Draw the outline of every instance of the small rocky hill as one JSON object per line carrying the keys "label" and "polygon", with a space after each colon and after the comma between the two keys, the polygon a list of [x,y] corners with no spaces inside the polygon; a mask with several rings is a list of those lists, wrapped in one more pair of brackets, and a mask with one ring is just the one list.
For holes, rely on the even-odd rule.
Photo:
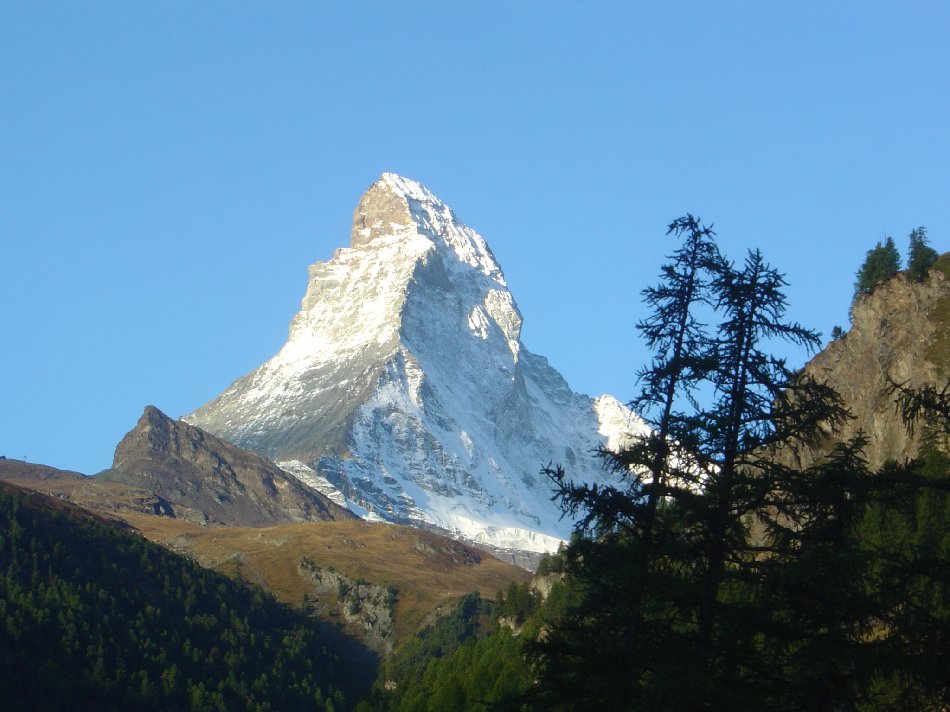
{"label": "small rocky hill", "polygon": [[174,510],[180,508],[199,513],[203,522],[242,526],[259,526],[339,519],[354,519],[354,515],[260,456],[237,447],[184,422],[173,420],[153,406],[148,406],[136,425],[117,446],[112,467],[96,476],[95,480],[121,484],[152,493]]}
{"label": "small rocky hill", "polygon": [[50,466],[0,456],[0,479],[7,480],[18,480],[39,482],[48,481],[58,482],[65,481],[80,481],[84,478],[83,474],[78,472],[58,469]]}
{"label": "small rocky hill", "polygon": [[919,433],[910,434],[902,422],[892,396],[886,395],[889,379],[916,389],[926,385],[941,386],[950,379],[950,252],[939,258],[924,282],[914,282],[903,272],[879,285],[871,295],[859,298],[852,308],[852,328],[843,336],[833,341],[804,367],[807,373],[837,389],[854,417],[834,439],[846,440],[861,431],[869,438],[865,454],[871,467],[878,468],[888,460],[902,461],[916,456],[919,446]]}

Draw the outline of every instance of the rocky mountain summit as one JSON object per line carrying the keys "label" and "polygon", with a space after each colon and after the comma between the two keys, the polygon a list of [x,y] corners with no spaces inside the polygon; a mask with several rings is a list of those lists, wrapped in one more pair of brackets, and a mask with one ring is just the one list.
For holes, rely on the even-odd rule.
{"label": "rocky mountain summit", "polygon": [[439,528],[478,543],[535,552],[551,550],[570,533],[570,521],[562,520],[540,467],[561,461],[576,477],[596,481],[605,476],[593,451],[599,444],[614,444],[641,424],[613,397],[592,398],[575,393],[547,360],[528,351],[521,341],[522,319],[499,266],[485,240],[420,183],[386,173],[362,197],[354,213],[350,247],[336,250],[331,260],[311,265],[307,290],[286,342],[277,355],[183,420],[272,459],[282,467],[367,518]]}
{"label": "rocky mountain summit", "polygon": [[950,252],[939,259],[923,282],[912,281],[904,272],[877,286],[872,294],[858,298],[853,306],[851,329],[841,338],[834,340],[805,366],[806,372],[836,388],[854,417],[834,439],[847,439],[862,431],[868,439],[865,455],[871,468],[878,468],[887,460],[903,461],[917,455],[920,432],[910,433],[902,422],[892,395],[886,394],[890,379],[916,389],[927,386],[942,387],[950,378]]}
{"label": "rocky mountain summit", "polygon": [[122,484],[155,494],[161,510],[153,513],[176,517],[180,511],[190,520],[199,515],[201,522],[242,526],[257,526],[352,518],[352,514],[255,453],[248,452],[188,424],[173,420],[153,406],[148,406],[136,425],[117,446],[112,467],[96,476],[95,480]]}

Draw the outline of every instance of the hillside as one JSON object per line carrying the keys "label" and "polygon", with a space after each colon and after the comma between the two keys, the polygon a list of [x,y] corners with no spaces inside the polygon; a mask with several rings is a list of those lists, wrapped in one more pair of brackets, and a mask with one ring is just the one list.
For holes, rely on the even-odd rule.
{"label": "hillside", "polygon": [[888,460],[903,461],[918,454],[920,432],[910,433],[901,421],[892,397],[887,395],[888,378],[916,389],[925,386],[942,386],[950,377],[950,252],[942,256],[930,271],[927,279],[921,283],[913,282],[903,272],[877,286],[872,294],[858,298],[852,308],[852,328],[841,338],[834,340],[805,366],[805,372],[835,388],[854,417],[833,440],[842,441],[862,432],[869,438],[865,454],[873,470]]}
{"label": "hillside", "polygon": [[[306,595],[314,612],[341,625],[373,642],[382,653],[455,603],[458,598],[476,590],[489,597],[513,583],[530,580],[531,574],[474,548],[439,535],[404,526],[356,521],[343,521],[252,529],[232,527],[201,528],[186,522],[139,515],[127,519],[147,537],[189,556],[204,566],[269,589],[281,601],[300,606]],[[350,607],[357,608],[352,598],[339,594],[340,587],[354,587],[358,581],[380,588],[392,596],[390,633],[380,636],[369,616],[350,615]],[[330,591],[321,591],[314,568],[338,575]],[[367,589],[365,598],[376,594]]]}
{"label": "hillside", "polygon": [[71,505],[0,482],[0,605],[5,623],[0,630],[0,686],[4,710],[228,709],[239,710],[346,709],[361,695],[375,659],[364,647],[262,592],[248,588]]}
{"label": "hillside", "polygon": [[[531,578],[526,571],[482,551],[443,536],[408,527],[350,519],[256,528],[209,524],[205,513],[169,501],[146,489],[13,460],[0,460],[0,478],[62,501],[76,504],[115,526],[129,528],[208,567],[234,578],[268,590],[283,602],[300,608],[308,596],[307,610],[319,618],[340,625],[383,653],[467,593],[478,591],[489,596],[513,583]],[[369,600],[381,598],[379,609],[370,611]],[[369,619],[374,615],[388,619],[379,625]],[[347,596],[337,595],[341,587],[350,589]],[[324,572],[315,577],[314,565]],[[357,597],[365,601],[366,605],[353,602]],[[359,585],[370,587],[360,593]]]}
{"label": "hillside", "polygon": [[126,484],[18,460],[8,458],[0,460],[0,479],[76,505],[107,518],[116,523],[124,523],[126,515],[135,513],[159,516],[179,517],[196,522],[205,521],[206,517],[199,511],[179,504],[174,506],[167,500],[147,489]]}

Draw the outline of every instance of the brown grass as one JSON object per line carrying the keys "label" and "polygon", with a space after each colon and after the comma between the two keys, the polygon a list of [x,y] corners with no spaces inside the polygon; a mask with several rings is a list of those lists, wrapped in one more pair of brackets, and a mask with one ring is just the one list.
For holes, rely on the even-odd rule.
{"label": "brown grass", "polygon": [[475,591],[491,598],[510,583],[530,580],[530,573],[447,538],[412,528],[360,521],[319,522],[262,528],[200,527],[179,520],[143,515],[127,515],[127,520],[148,538],[192,557],[205,566],[265,587],[286,603],[300,605],[309,588],[298,572],[299,561],[305,556],[322,567],[331,567],[354,580],[360,578],[381,586],[393,586],[398,590],[395,617],[395,635],[397,642],[412,634],[463,595]]}

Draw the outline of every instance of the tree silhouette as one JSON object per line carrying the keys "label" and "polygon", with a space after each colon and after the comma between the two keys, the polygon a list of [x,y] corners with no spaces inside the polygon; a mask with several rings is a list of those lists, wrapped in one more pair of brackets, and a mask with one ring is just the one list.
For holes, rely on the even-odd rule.
{"label": "tree silhouette", "polygon": [[[566,513],[581,514],[579,532],[566,553],[567,571],[579,590],[579,602],[565,615],[550,622],[544,636],[529,648],[539,673],[538,703],[556,708],[597,705],[618,708],[739,708],[748,701],[752,687],[739,685],[743,660],[754,659],[760,635],[751,625],[763,615],[749,606],[750,587],[762,571],[756,559],[764,548],[761,538],[784,492],[791,491],[791,469],[773,456],[779,448],[793,453],[817,443],[821,423],[834,426],[847,417],[834,391],[794,372],[765,348],[781,340],[813,349],[820,345],[818,334],[785,319],[784,278],[753,250],[739,267],[723,258],[713,242],[714,233],[689,215],[672,223],[669,232],[684,241],[661,271],[661,284],[642,293],[652,313],[637,325],[655,355],[651,365],[639,374],[641,393],[633,403],[653,429],[616,451],[602,451],[606,462],[619,478],[617,487],[574,483],[561,467],[547,468]],[[720,320],[714,331],[704,321],[714,318]]]}

